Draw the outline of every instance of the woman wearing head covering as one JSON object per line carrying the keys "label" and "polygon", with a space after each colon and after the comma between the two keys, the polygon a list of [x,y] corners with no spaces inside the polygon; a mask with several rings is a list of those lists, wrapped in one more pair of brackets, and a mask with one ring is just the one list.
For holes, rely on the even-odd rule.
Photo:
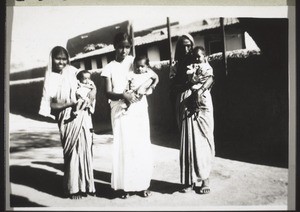
{"label": "woman wearing head covering", "polygon": [[[148,110],[147,98],[144,95],[140,100],[134,92],[126,91],[129,73],[133,72],[133,57],[129,55],[131,46],[131,40],[126,33],[118,33],[114,39],[114,43],[116,58],[105,67],[102,73],[106,83],[106,96],[110,99],[111,113],[111,119],[114,137],[113,148],[113,163],[111,181],[111,186],[114,190],[121,191],[121,198],[127,199],[131,193],[136,192],[143,197],[147,197],[151,194],[148,190],[150,184],[152,172],[152,159]],[[124,114],[124,102],[130,102],[131,105]]]}
{"label": "woman wearing head covering", "polygon": [[174,63],[170,72],[170,77],[171,79],[175,77],[178,70],[188,54],[190,53],[193,48],[194,44],[194,40],[192,36],[189,34],[185,34],[181,36],[180,36],[176,44],[175,55],[175,59]]}
{"label": "woman wearing head covering", "polygon": [[[78,115],[76,117],[72,116],[72,108],[76,106],[77,102],[75,93],[77,88],[77,80],[76,75],[78,70],[69,64],[69,54],[65,48],[58,46],[53,48],[51,52],[48,66],[45,75],[43,94],[40,107],[39,114],[48,117],[55,119],[58,123],[63,150],[64,160],[64,190],[66,195],[72,199],[78,199],[87,194],[95,194],[95,190],[93,173],[92,154],[92,135],[88,126],[88,111],[86,110],[78,111]],[[90,94],[91,100],[92,102],[95,97],[96,88]]]}
{"label": "woman wearing head covering", "polygon": [[175,118],[176,116],[176,123],[174,127],[174,128],[178,129],[179,125],[180,125],[179,120],[179,111],[178,113],[179,106],[179,102],[180,94],[185,88],[181,85],[183,84],[182,82],[186,81],[185,77],[186,77],[184,73],[186,65],[186,61],[192,50],[194,45],[194,41],[193,37],[189,34],[185,34],[181,36],[180,36],[176,44],[175,55],[175,60],[171,67],[169,76],[171,85],[170,91],[170,95],[172,107],[172,112],[174,116]]}
{"label": "woman wearing head covering", "polygon": [[[180,178],[181,182],[184,186],[183,192],[188,192],[194,190],[198,193],[202,194],[206,194],[210,192],[209,181],[209,177],[212,166],[212,162],[215,154],[214,140],[213,129],[214,131],[213,106],[210,91],[213,81],[213,70],[207,61],[205,51],[203,47],[197,47],[188,51],[181,50],[181,52],[176,55],[181,55],[181,59],[178,58],[178,67],[176,75],[174,78],[174,88],[177,94],[176,105],[176,117],[181,140],[180,149]],[[188,44],[193,42],[187,41],[187,37],[179,40],[184,47],[184,43]],[[194,72],[194,76],[190,74]]]}

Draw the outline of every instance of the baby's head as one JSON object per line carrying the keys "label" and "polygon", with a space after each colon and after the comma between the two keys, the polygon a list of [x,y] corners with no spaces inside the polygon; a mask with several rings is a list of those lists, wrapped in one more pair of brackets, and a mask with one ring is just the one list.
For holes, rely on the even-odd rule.
{"label": "baby's head", "polygon": [[142,56],[136,56],[133,63],[134,73],[139,74],[145,73],[147,69],[148,66],[149,68],[149,59],[144,55],[140,55]]}
{"label": "baby's head", "polygon": [[205,61],[206,54],[205,50],[202,46],[199,46],[195,47],[192,51],[193,62],[196,63],[204,63]]}
{"label": "baby's head", "polygon": [[90,72],[86,70],[84,70],[80,71],[77,75],[77,78],[80,82],[84,84],[88,84],[91,78],[91,74]]}

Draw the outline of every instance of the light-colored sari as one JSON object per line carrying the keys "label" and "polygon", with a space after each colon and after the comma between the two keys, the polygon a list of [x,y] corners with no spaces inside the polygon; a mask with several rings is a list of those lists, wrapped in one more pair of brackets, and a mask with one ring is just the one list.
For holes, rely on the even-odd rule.
{"label": "light-colored sari", "polygon": [[53,112],[50,107],[51,99],[55,99],[59,102],[70,102],[76,100],[75,93],[77,86],[76,72],[78,71],[75,67],[68,65],[64,68],[60,74],[52,72],[52,59],[50,53],[50,60],[48,68],[46,72],[43,91],[43,96],[41,102],[39,114],[48,117],[55,118],[58,122],[64,158],[64,189],[66,195],[75,194],[79,192],[88,193],[95,193],[95,189],[93,173],[92,148],[92,135],[90,131],[89,119],[89,115],[87,110],[78,111],[78,116],[75,118],[71,118],[72,107],[69,107],[60,111]]}
{"label": "light-colored sari", "polygon": [[[111,119],[114,137],[113,150],[113,163],[111,181],[111,186],[114,190],[135,191],[140,191],[148,189],[150,185],[152,173],[152,152],[150,138],[150,133],[147,98],[144,95],[141,100],[135,103],[131,104],[126,113],[124,113],[124,101],[110,101],[111,111]],[[131,67],[133,59],[131,56],[127,56],[121,63],[113,61],[106,66],[102,73],[103,76],[111,80],[113,88],[113,92],[118,93],[122,93],[126,88],[128,81],[128,75],[131,70]]]}
{"label": "light-colored sari", "polygon": [[[214,137],[213,133],[214,127],[213,110],[212,97],[211,99],[210,89],[206,90],[201,97],[198,112],[192,113],[188,110],[189,98],[191,98],[192,91],[188,89],[179,94],[178,98],[177,107],[179,126],[181,134],[180,162],[181,178],[181,184],[190,185],[208,179],[212,168],[213,159],[215,155]],[[206,73],[206,77],[213,76],[213,71],[212,68]]]}

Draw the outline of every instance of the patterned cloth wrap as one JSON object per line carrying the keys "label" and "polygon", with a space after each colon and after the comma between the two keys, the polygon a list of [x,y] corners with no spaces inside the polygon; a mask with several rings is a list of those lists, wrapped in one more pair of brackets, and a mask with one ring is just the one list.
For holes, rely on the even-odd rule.
{"label": "patterned cloth wrap", "polygon": [[212,67],[207,63],[193,63],[195,64],[188,65],[187,68],[188,82],[189,86],[192,91],[192,94],[186,99],[186,103],[189,113],[188,117],[194,114],[199,112],[201,107],[204,106],[203,103],[203,94],[205,93],[199,93],[198,91],[212,74]]}

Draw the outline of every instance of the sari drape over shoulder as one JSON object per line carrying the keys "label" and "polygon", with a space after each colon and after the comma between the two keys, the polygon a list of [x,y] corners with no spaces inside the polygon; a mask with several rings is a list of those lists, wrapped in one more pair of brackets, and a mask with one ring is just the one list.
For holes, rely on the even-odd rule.
{"label": "sari drape over shoulder", "polygon": [[53,110],[50,106],[51,101],[54,99],[58,102],[63,102],[67,103],[76,100],[75,92],[77,87],[76,71],[78,71],[75,67],[68,65],[59,73],[52,72],[52,59],[50,55],[50,60],[48,68],[45,75],[43,94],[40,107],[39,114],[56,119],[58,123],[63,150],[64,160],[64,190],[66,195],[74,194],[80,192],[87,193],[85,192],[95,193],[95,189],[93,173],[92,148],[92,135],[89,128],[88,121],[89,115],[87,110],[79,111],[76,118],[71,117],[72,108],[70,107],[60,110]]}

